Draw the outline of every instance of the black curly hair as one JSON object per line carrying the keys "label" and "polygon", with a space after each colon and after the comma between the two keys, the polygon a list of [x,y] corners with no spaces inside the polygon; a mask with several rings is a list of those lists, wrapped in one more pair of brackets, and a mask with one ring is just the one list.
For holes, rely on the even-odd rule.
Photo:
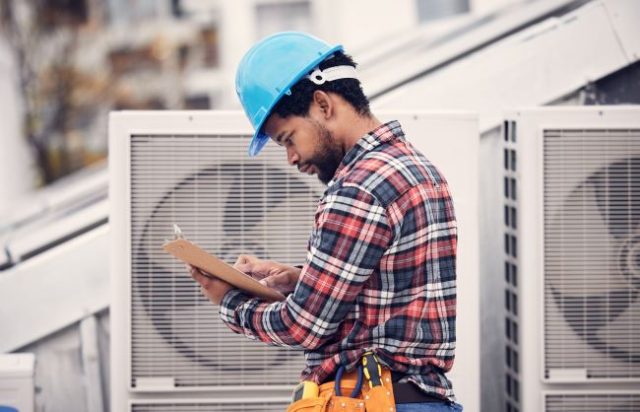
{"label": "black curly hair", "polygon": [[[328,93],[335,93],[343,98],[362,116],[371,116],[368,98],[365,95],[360,83],[358,79],[342,79],[326,82],[321,85],[317,85],[311,81],[305,76],[291,87],[291,95],[285,94],[274,107],[272,112],[284,118],[293,115],[306,117],[308,113],[313,97],[313,94],[317,89]],[[339,51],[328,58],[321,62],[319,66],[321,70],[331,67],[346,65],[355,67],[357,66],[352,57]]]}

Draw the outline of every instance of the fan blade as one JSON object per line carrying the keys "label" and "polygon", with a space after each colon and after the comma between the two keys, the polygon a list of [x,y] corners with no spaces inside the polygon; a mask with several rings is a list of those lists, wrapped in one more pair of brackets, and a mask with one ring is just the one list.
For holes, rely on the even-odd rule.
{"label": "fan blade", "polygon": [[640,158],[630,158],[610,165],[593,174],[586,183],[594,189],[596,202],[603,219],[608,225],[610,234],[617,238],[624,238],[634,233],[640,221]]}
{"label": "fan blade", "polygon": [[638,290],[614,291],[604,295],[597,295],[577,297],[563,296],[556,290],[551,288],[554,299],[565,315],[565,319],[575,333],[583,339],[593,348],[611,357],[625,362],[640,363],[640,354],[636,351],[630,351],[625,347],[618,347],[607,341],[607,334],[602,334],[601,330],[625,312],[638,296]]}
{"label": "fan blade", "polygon": [[[224,230],[228,233],[246,232],[264,220],[264,214],[289,198],[291,194],[312,192],[311,187],[290,172],[261,163],[243,164],[226,164],[221,167],[221,173],[231,178],[229,185],[229,192],[225,201],[225,209]],[[243,188],[241,192],[237,190]]]}

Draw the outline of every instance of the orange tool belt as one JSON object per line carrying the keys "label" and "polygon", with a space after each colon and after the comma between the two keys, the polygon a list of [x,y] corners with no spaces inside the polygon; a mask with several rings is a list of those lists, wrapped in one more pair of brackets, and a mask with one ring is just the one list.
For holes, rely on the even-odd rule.
{"label": "orange tool belt", "polygon": [[305,381],[298,385],[294,391],[294,402],[288,407],[287,412],[349,412],[353,411],[364,412],[394,412],[395,408],[391,371],[381,367],[377,359],[373,353],[369,352],[362,357],[362,363],[352,372],[345,374],[343,366],[338,370],[335,380],[318,386],[314,382]]}

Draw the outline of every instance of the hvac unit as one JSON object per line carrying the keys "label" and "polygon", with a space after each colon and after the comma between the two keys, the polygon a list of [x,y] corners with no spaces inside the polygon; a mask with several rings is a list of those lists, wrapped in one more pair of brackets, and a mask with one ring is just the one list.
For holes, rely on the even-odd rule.
{"label": "hvac unit", "polygon": [[[137,411],[212,410],[280,411],[285,409],[293,387],[297,384],[304,362],[301,352],[266,345],[232,333],[219,319],[217,308],[202,296],[198,286],[187,274],[184,266],[161,250],[165,239],[172,237],[174,222],[180,226],[185,236],[232,264],[240,253],[247,253],[293,265],[303,264],[316,205],[325,190],[315,177],[301,174],[287,163],[284,151],[275,144],[268,144],[258,158],[248,158],[247,149],[252,133],[248,122],[241,112],[130,112],[112,113],[110,120],[110,189],[112,241],[111,368],[112,409]],[[430,117],[405,116],[408,127],[431,139],[433,127],[460,140],[452,145],[459,146],[470,167],[477,167],[477,122],[471,115],[436,116],[431,129],[426,126]],[[467,247],[469,266],[477,265],[475,215],[477,189],[467,178],[460,190],[470,211]],[[477,307],[469,307],[468,322],[477,333]],[[469,279],[468,294],[478,289],[473,267],[466,275]],[[477,335],[469,345],[472,361],[477,361]],[[460,154],[441,149],[442,157],[460,158]],[[477,305],[477,296],[468,298],[468,305]]]}
{"label": "hvac unit", "polygon": [[[262,393],[267,398],[275,393],[289,395],[304,365],[301,352],[266,346],[230,332],[219,319],[217,309],[203,297],[183,265],[162,250],[165,239],[172,237],[172,224],[179,224],[186,237],[233,264],[238,254],[248,253],[290,264],[304,262],[307,236],[312,224],[316,202],[324,190],[312,177],[293,172],[275,145],[266,146],[264,156],[249,158],[246,153],[250,134],[248,125],[240,113],[157,112],[153,113],[115,113],[110,118],[110,198],[112,202],[111,222],[113,226],[112,315],[113,334],[112,349],[114,410],[125,410],[126,400],[183,393],[202,398],[202,391],[216,392],[216,397],[235,393],[239,400]],[[272,410],[284,409],[284,402]]]}
{"label": "hvac unit", "polygon": [[640,107],[575,107],[542,108],[518,111],[508,115],[503,125],[504,149],[504,263],[505,411],[567,411],[638,410],[640,381]]}

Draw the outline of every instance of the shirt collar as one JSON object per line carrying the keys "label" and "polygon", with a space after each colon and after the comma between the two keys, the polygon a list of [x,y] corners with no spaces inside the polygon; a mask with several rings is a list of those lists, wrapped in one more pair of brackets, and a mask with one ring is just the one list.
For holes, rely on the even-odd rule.
{"label": "shirt collar", "polygon": [[384,143],[391,142],[398,139],[404,139],[404,133],[399,122],[396,119],[379,126],[361,137],[351,149],[347,152],[342,161],[329,185],[330,186],[345,172],[348,167],[354,163],[364,155]]}

